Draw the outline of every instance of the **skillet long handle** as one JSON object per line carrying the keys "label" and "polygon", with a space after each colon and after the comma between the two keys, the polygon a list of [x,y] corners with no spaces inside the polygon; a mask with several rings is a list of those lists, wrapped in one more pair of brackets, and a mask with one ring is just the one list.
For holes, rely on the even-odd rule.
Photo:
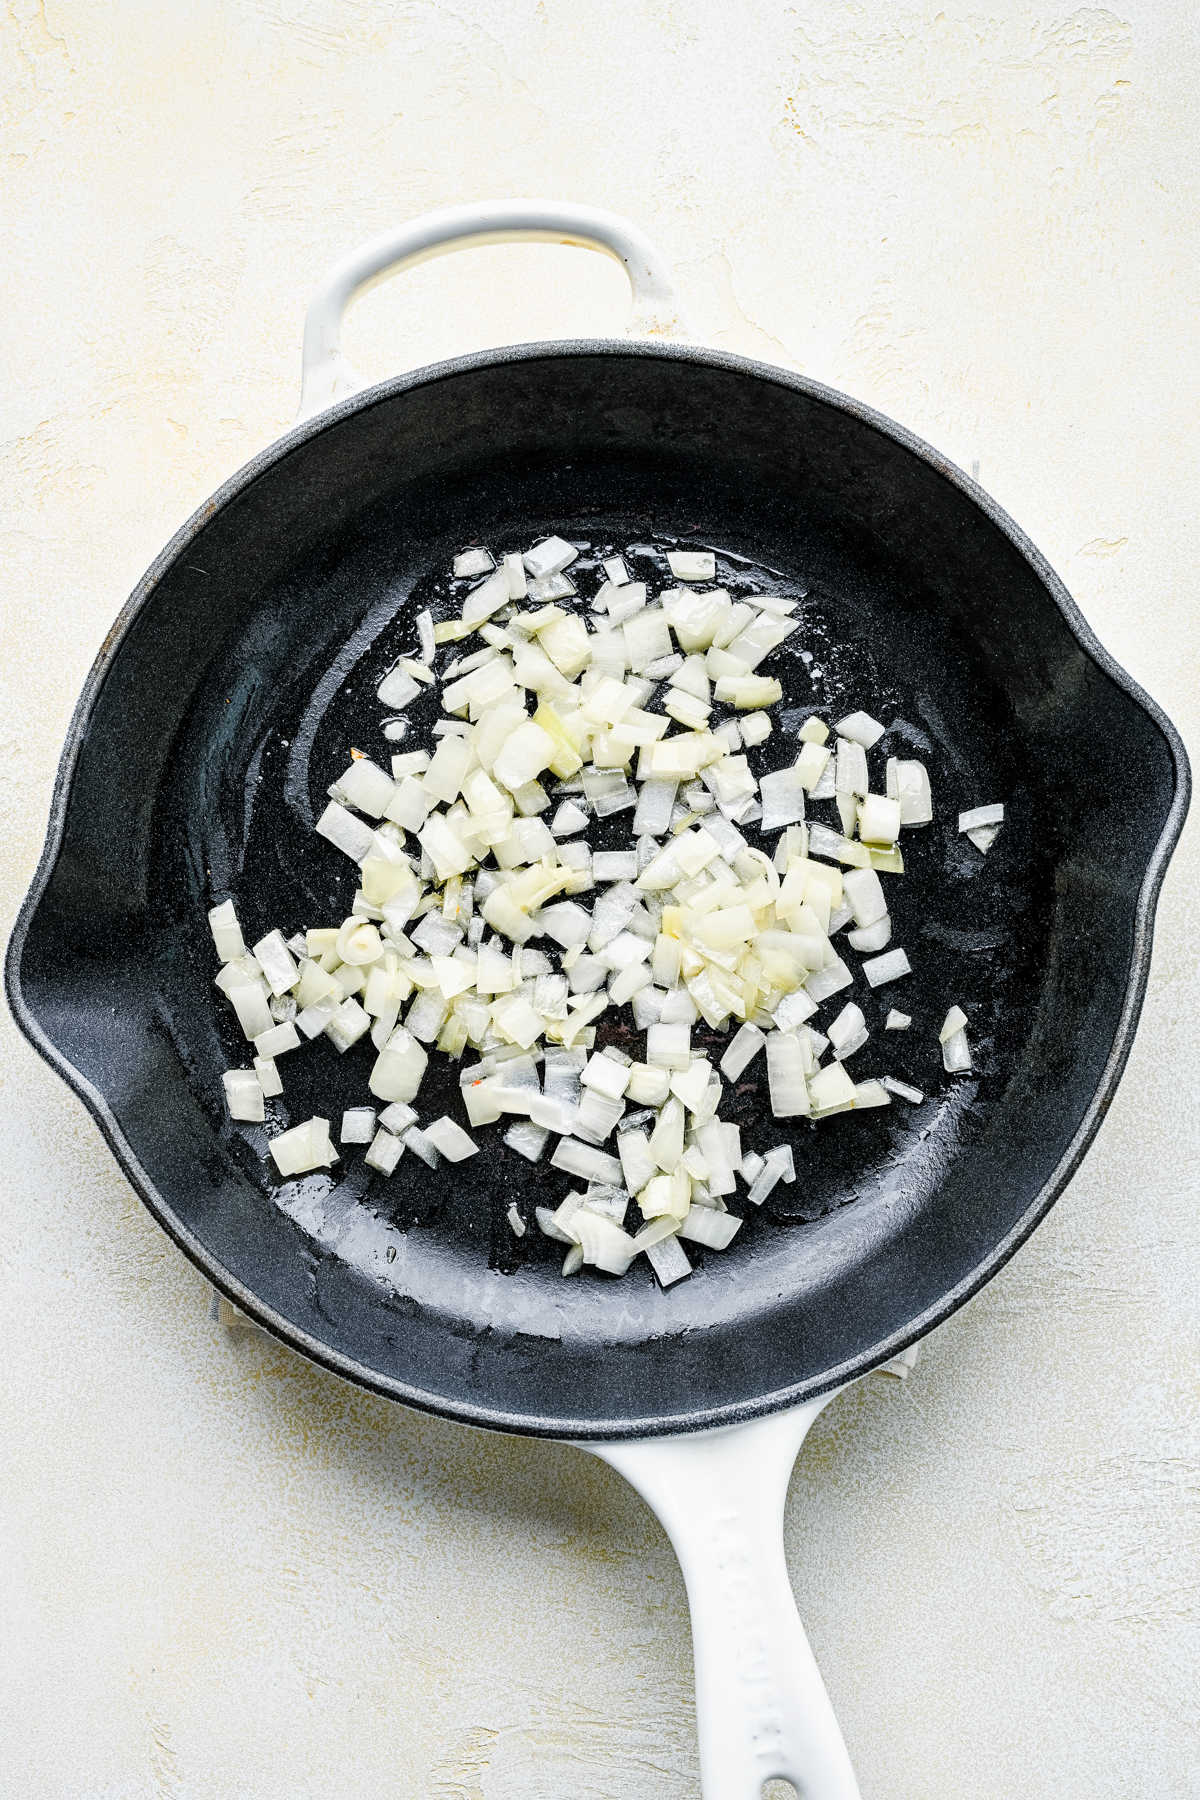
{"label": "skillet long handle", "polygon": [[795,1606],[785,1560],[782,1526],[789,1475],[804,1437],[828,1396],[799,1408],[730,1428],[685,1436],[585,1446],[617,1468],[648,1502],[668,1532],[684,1573],[692,1622],[703,1800],[761,1800],[764,1783],[776,1777],[791,1780],[804,1800],[859,1800],[859,1790],[831,1704]]}
{"label": "skillet long handle", "polygon": [[621,263],[630,283],[633,306],[628,330],[631,336],[681,336],[685,328],[667,264],[635,225],[616,214],[572,202],[537,199],[477,203],[433,211],[369,241],[334,265],[316,292],[306,315],[302,357],[302,390],[299,419],[304,420],[363,385],[341,353],[341,321],[352,301],[385,277],[454,250],[514,241],[537,241],[585,247],[607,254]]}

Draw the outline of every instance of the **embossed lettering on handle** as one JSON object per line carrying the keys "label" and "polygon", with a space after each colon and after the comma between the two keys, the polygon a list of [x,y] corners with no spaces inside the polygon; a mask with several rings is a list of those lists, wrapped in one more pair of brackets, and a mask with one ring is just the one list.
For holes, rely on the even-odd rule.
{"label": "embossed lettering on handle", "polygon": [[624,1474],[655,1511],[671,1538],[685,1578],[692,1621],[703,1800],[760,1800],[765,1782],[778,1777],[792,1781],[804,1800],[859,1800],[859,1790],[829,1698],[794,1604],[783,1546],[783,1514],[790,1473],[803,1438],[832,1394],[796,1409],[718,1431],[608,1445],[584,1445]]}

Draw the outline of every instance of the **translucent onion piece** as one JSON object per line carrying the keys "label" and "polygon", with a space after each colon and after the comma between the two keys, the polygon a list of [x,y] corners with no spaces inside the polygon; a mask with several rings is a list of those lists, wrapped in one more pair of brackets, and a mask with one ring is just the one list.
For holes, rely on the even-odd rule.
{"label": "translucent onion piece", "polygon": [[715,577],[715,555],[708,551],[672,551],[667,553],[667,560],[672,574],[677,580],[690,581],[709,581]]}
{"label": "translucent onion piece", "polygon": [[764,1034],[750,1023],[741,1025],[722,1056],[719,1067],[728,1080],[736,1080],[762,1048],[765,1041]]}
{"label": "translucent onion piece", "polygon": [[394,1172],[405,1150],[405,1143],[385,1130],[378,1130],[373,1138],[363,1160],[366,1165],[385,1175],[389,1175]]}
{"label": "translucent onion piece", "polygon": [[947,1013],[939,1034],[939,1042],[944,1044],[948,1038],[965,1028],[968,1021],[967,1016],[961,1007],[954,1004]]}
{"label": "translucent onion piece", "polygon": [[246,948],[234,906],[230,899],[210,909],[208,916],[209,923],[218,957],[224,964],[246,955]]}
{"label": "translucent onion piece", "polygon": [[997,826],[1003,823],[1005,815],[1005,806],[999,802],[980,806],[958,813],[958,830],[960,834],[984,827]]}
{"label": "translucent onion piece", "polygon": [[672,1234],[654,1242],[644,1244],[644,1252],[660,1284],[665,1289],[692,1273],[692,1266],[676,1235]]}
{"label": "translucent onion piece", "polygon": [[348,1109],[343,1112],[339,1136],[342,1143],[353,1144],[369,1144],[372,1140],[375,1130],[375,1111],[371,1108],[362,1107]]}
{"label": "translucent onion piece", "polygon": [[771,1109],[775,1117],[782,1118],[806,1115],[811,1109],[805,1074],[805,1059],[798,1037],[794,1032],[777,1031],[767,1035],[766,1049]]}
{"label": "translucent onion piece", "polygon": [[921,1104],[925,1096],[922,1091],[898,1079],[886,1076],[881,1078],[881,1084],[887,1091],[916,1105]]}
{"label": "translucent onion piece", "polygon": [[231,1118],[238,1121],[262,1123],[265,1117],[264,1093],[257,1073],[253,1070],[231,1070],[224,1073],[222,1077],[228,1111]]}
{"label": "translucent onion piece", "polygon": [[269,1149],[280,1174],[285,1177],[294,1176],[327,1166],[333,1161],[335,1153],[330,1142],[328,1121],[318,1116],[314,1117],[271,1139]]}
{"label": "translucent onion piece", "polygon": [[840,737],[855,743],[869,750],[884,735],[886,727],[859,710],[836,722],[835,729]]}
{"label": "translucent onion piece", "polygon": [[870,985],[874,988],[912,973],[911,966],[904,949],[897,949],[864,961],[862,965],[862,971]]}
{"label": "translucent onion piece", "polygon": [[741,1225],[742,1220],[731,1214],[693,1207],[680,1226],[677,1234],[679,1238],[696,1242],[710,1249],[722,1250],[727,1248]]}
{"label": "translucent onion piece", "polygon": [[564,1171],[587,1179],[615,1185],[621,1182],[621,1165],[615,1157],[570,1137],[564,1137],[551,1156],[551,1165]]}
{"label": "translucent onion piece", "polygon": [[575,561],[579,553],[575,546],[561,537],[551,536],[539,542],[524,554],[524,566],[528,575],[536,579],[559,573]]}

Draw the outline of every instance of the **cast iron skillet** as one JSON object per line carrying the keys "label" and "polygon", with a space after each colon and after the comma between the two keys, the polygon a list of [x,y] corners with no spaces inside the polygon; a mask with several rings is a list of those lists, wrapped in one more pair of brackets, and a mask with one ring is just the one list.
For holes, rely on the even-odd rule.
{"label": "cast iron skillet", "polygon": [[[161,1225],[236,1306],[308,1356],[379,1393],[477,1425],[602,1443],[732,1425],[823,1395],[893,1356],[955,1310],[1014,1253],[1070,1179],[1103,1116],[1128,1055],[1148,972],[1154,903],[1187,806],[1189,776],[1179,734],[1097,642],[1047,563],[986,494],[898,425],[811,380],[736,357],[662,341],[545,343],[457,358],[329,404],[237,473],[178,533],[134,592],[96,662],[68,733],[44,854],[7,955],[8,992],[21,1029],[88,1105],[129,1177]],[[722,548],[721,579],[802,594],[800,652],[775,657],[788,710],[867,708],[889,724],[888,748],[929,763],[939,823],[905,835],[906,878],[888,892],[914,977],[859,998],[876,1033],[867,1062],[925,1089],[926,1103],[782,1131],[753,1080],[734,1096],[747,1144],[792,1140],[800,1176],[687,1281],[663,1294],[645,1266],[622,1282],[560,1279],[558,1250],[535,1233],[515,1244],[504,1211],[570,1185],[490,1141],[485,1155],[436,1177],[409,1157],[390,1181],[365,1179],[358,1162],[281,1187],[268,1176],[263,1133],[225,1118],[219,1075],[245,1052],[215,994],[205,908],[233,893],[248,936],[341,918],[353,887],[344,858],[310,829],[351,742],[381,753],[373,688],[389,657],[412,642],[413,603],[452,604],[442,572],[465,541],[516,547],[553,530],[589,544],[585,561],[629,544],[693,538]],[[643,310],[664,325],[665,289],[653,254],[631,229],[598,214],[526,204],[437,216],[343,264],[312,311],[306,344],[309,405],[334,397],[339,315],[365,277],[463,239],[539,234],[617,248]],[[276,1124],[363,1098],[364,1055],[290,1057]],[[951,1001],[968,1009],[976,1071],[952,1082],[941,1074],[936,1028]],[[956,834],[958,809],[1000,798],[1009,821],[986,860]],[[910,1033],[881,1035],[891,1004],[913,1013]],[[754,1774],[795,1773],[763,1749]],[[435,1079],[421,1099],[443,1111]]]}

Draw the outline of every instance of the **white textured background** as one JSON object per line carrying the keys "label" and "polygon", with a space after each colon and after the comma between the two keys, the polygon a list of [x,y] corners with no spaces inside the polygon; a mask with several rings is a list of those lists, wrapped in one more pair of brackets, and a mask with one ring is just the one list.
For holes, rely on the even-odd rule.
{"label": "white textured background", "polygon": [[[9,0],[0,67],[0,347],[3,908],[10,915],[35,866],[59,744],[84,673],[124,595],[167,535],[222,477],[290,421],[306,292],[333,256],[391,221],[462,198],[547,191],[628,211],[663,244],[709,341],[799,365],[898,416],[981,477],[1052,558],[1102,638],[1198,744],[1196,34],[1187,0],[1102,8],[685,0],[211,4]],[[372,1401],[254,1338],[228,1339],[206,1323],[203,1284],[143,1214],[82,1111],[4,1021],[0,1306],[4,1332],[0,1474],[0,1790],[32,1800],[695,1800],[696,1773],[683,1591],[663,1537],[617,1477],[567,1449],[479,1437]],[[1026,1251],[935,1339],[908,1387],[874,1381],[822,1419],[796,1473],[789,1517],[793,1577],[870,1800],[1180,1800],[1200,1794],[1197,1409],[1197,831],[1193,826],[1166,882],[1148,1004],[1126,1081],[1083,1171]],[[620,273],[585,254],[523,248],[442,262],[365,302],[349,347],[378,374],[484,342],[618,327]]]}

